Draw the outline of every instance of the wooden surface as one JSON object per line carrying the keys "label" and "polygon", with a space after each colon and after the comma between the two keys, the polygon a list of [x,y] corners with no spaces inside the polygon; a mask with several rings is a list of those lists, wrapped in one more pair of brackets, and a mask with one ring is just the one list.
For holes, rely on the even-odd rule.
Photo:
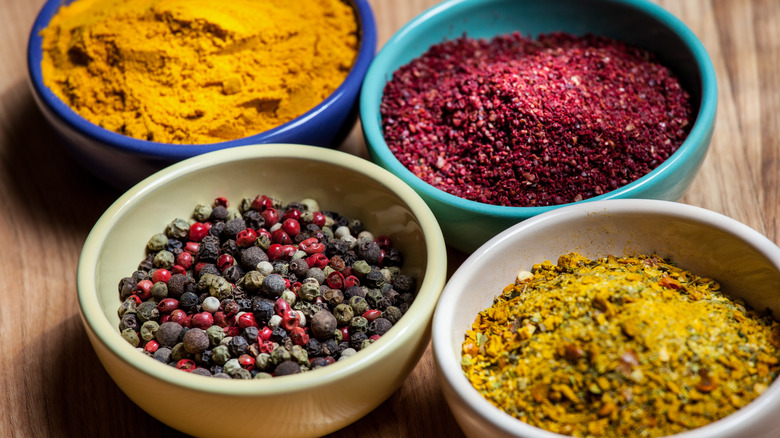
{"label": "wooden surface", "polygon": [[[0,246],[4,254],[0,271],[0,437],[93,436],[135,437],[181,436],[135,406],[104,372],[91,348],[78,315],[76,299],[76,268],[83,241],[102,212],[121,194],[108,189],[72,160],[36,107],[28,85],[25,54],[28,35],[42,0],[0,0],[0,227]],[[778,244],[780,165],[780,0],[665,0],[660,3],[685,22],[702,41],[713,60],[719,83],[718,117],[711,150],[696,181],[681,202],[709,208],[746,223]],[[462,436],[438,388],[430,348],[401,388],[376,410],[332,437],[400,437]],[[378,25],[380,46],[403,24],[436,1],[432,0],[372,0]],[[365,157],[365,151],[357,129],[341,148]]]}

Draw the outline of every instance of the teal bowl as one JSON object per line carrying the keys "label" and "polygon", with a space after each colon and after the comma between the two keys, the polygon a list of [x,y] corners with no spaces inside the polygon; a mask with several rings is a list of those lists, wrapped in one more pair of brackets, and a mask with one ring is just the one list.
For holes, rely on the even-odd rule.
{"label": "teal bowl", "polygon": [[428,184],[408,170],[391,152],[383,137],[380,110],[383,89],[396,70],[426,52],[430,46],[466,35],[473,38],[488,38],[517,31],[530,36],[559,31],[576,35],[593,34],[612,38],[653,52],[661,63],[672,70],[691,97],[695,120],[686,139],[676,152],[650,173],[620,188],[580,202],[626,198],[643,198],[676,201],[682,197],[695,177],[708,151],[714,127],[717,102],[717,86],[715,73],[707,51],[693,32],[681,21],[665,9],[646,0],[447,0],[419,15],[398,31],[384,46],[371,63],[362,86],[359,106],[362,127],[370,158],[376,163],[398,176],[420,194],[434,213],[441,226],[446,242],[452,248],[469,253],[494,236],[512,225],[534,216],[569,204],[540,207],[514,207],[485,204],[451,195]]}

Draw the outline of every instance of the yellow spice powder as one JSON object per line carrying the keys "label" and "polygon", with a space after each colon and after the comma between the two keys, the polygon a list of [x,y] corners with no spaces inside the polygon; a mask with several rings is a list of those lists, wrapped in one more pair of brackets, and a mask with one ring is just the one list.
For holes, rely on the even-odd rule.
{"label": "yellow spice powder", "polygon": [[61,8],[42,34],[44,55],[41,67],[45,85],[83,117],[107,129],[136,138],[160,142],[204,144],[236,139],[268,130],[297,117],[315,106],[333,92],[347,75],[355,59],[358,45],[357,24],[352,8],[338,0],[299,0],[294,2],[265,0],[79,0]]}
{"label": "yellow spice powder", "polygon": [[479,314],[463,345],[462,365],[467,378],[490,402],[516,418],[549,431],[580,437],[657,437],[677,433],[713,422],[748,404],[768,387],[780,370],[780,326],[770,315],[761,314],[722,294],[714,280],[697,276],[657,257],[608,257],[592,261],[574,253],[560,257],[557,265],[547,262],[533,266],[532,272],[521,275],[496,298],[493,305]]}

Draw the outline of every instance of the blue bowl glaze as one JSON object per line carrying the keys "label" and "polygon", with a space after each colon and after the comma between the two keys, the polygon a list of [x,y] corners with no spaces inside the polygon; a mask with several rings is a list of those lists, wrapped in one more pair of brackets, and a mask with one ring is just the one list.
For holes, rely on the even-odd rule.
{"label": "blue bowl glaze", "polygon": [[363,79],[377,49],[377,31],[372,9],[367,0],[348,0],[355,10],[358,23],[360,44],[354,65],[344,81],[333,93],[317,106],[293,120],[270,130],[240,139],[208,144],[171,144],[140,140],[110,131],[94,124],[80,116],[43,84],[41,68],[42,55],[42,40],[40,33],[47,25],[62,5],[70,4],[75,0],[48,0],[41,9],[32,28],[28,42],[27,57],[29,77],[35,101],[44,115],[63,139],[63,143],[81,164],[97,176],[119,189],[126,189],[155,172],[175,162],[208,152],[243,145],[277,143],[303,144],[326,147],[336,147],[344,139],[356,122],[358,114],[358,97]]}
{"label": "blue bowl glaze", "polygon": [[397,32],[375,57],[364,80],[360,100],[360,114],[363,132],[371,159],[398,176],[416,190],[431,208],[440,224],[448,245],[463,252],[471,252],[495,235],[518,222],[565,205],[542,207],[512,207],[491,205],[468,200],[449,194],[426,183],[401,164],[389,149],[383,137],[379,108],[385,84],[391,79],[394,71],[421,55],[432,45],[466,35],[473,38],[490,38],[497,35],[515,32],[531,35],[560,31],[581,35],[588,33],[610,37],[654,52],[660,61],[674,72],[690,95],[696,118],[687,139],[673,155],[650,173],[621,188],[580,202],[619,198],[644,198],[677,201],[685,193],[697,173],[708,150],[714,127],[717,102],[717,86],[715,73],[707,51],[692,31],[671,13],[659,6],[646,0],[448,0],[422,13]]}

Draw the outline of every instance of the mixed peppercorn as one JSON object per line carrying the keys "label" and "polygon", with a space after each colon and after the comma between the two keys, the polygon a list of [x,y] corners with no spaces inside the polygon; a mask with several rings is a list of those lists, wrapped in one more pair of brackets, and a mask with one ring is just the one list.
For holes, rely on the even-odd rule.
{"label": "mixed peppercorn", "polygon": [[714,279],[700,277],[657,257],[607,257],[591,260],[574,253],[561,256],[556,266],[548,261],[534,266],[531,272],[524,272],[495,299],[493,305],[479,313],[463,344],[462,367],[468,379],[490,402],[516,418],[549,431],[580,437],[662,437],[702,426],[733,413],[759,396],[780,373],[780,324],[767,312],[758,312],[722,293]]}
{"label": "mixed peppercorn", "polygon": [[119,311],[121,335],[134,347],[162,362],[182,370],[207,376],[242,379],[271,377],[297,373],[325,366],[355,354],[385,334],[404,314],[415,297],[417,280],[401,272],[402,256],[387,236],[376,236],[357,219],[344,217],[333,211],[321,211],[316,200],[308,199],[286,204],[269,196],[242,199],[238,208],[231,208],[226,198],[218,198],[211,204],[197,204],[190,220],[174,219],[163,231],[152,236],[146,246],[146,256],[132,275],[121,279],[118,286],[121,303]]}
{"label": "mixed peppercorn", "polygon": [[579,201],[612,191],[642,177],[666,160],[684,141],[694,120],[689,96],[669,69],[659,63],[650,52],[607,38],[588,35],[580,37],[561,33],[544,34],[534,39],[516,33],[487,40],[463,37],[432,46],[426,53],[395,71],[385,87],[380,108],[384,137],[391,152],[414,174],[431,185],[456,196],[483,203],[507,206],[545,206]]}

